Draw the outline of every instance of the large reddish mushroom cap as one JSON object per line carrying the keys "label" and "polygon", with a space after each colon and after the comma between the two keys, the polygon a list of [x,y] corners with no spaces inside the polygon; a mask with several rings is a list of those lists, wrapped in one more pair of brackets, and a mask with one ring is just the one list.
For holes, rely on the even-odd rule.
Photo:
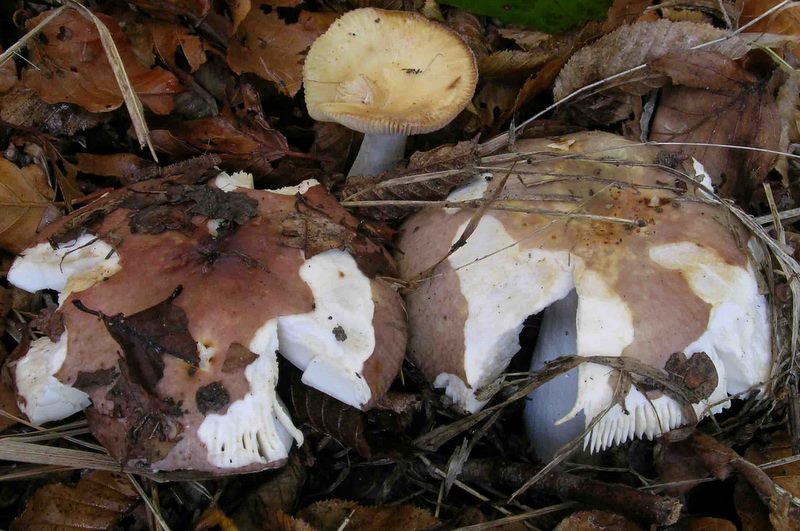
{"label": "large reddish mushroom cap", "polygon": [[[657,149],[633,144],[620,137],[603,133],[580,133],[561,138],[519,141],[514,152],[495,157],[493,174],[452,192],[449,201],[486,198],[507,178],[494,207],[490,206],[465,244],[430,272],[455,244],[475,213],[474,209],[430,209],[413,216],[402,226],[398,246],[398,264],[403,278],[419,282],[406,298],[409,317],[409,353],[431,382],[442,389],[463,409],[475,412],[485,404],[474,393],[500,375],[519,348],[518,338],[525,319],[577,291],[577,307],[573,309],[574,350],[551,355],[630,356],[658,369],[667,368],[679,352],[690,358],[702,352],[714,363],[713,385],[693,404],[698,416],[724,408],[730,395],[747,391],[768,379],[772,359],[766,301],[758,287],[754,266],[748,258],[747,234],[725,209],[707,201],[677,176],[681,170],[663,166]],[[654,436],[686,422],[679,405],[670,397],[654,391],[632,387],[623,406],[611,404],[617,372],[607,367],[588,363],[579,367],[573,388],[562,390],[570,404],[554,418],[570,418],[583,412],[586,425],[608,407],[612,407],[586,439],[594,450],[640,435]]]}
{"label": "large reddish mushroom cap", "polygon": [[[303,440],[276,394],[279,352],[306,371],[304,382],[363,409],[379,399],[398,372],[405,352],[405,329],[399,296],[381,281],[366,275],[393,265],[383,249],[355,232],[356,223],[321,186],[313,184],[275,191],[247,190],[240,175],[221,175],[214,186],[164,180],[143,183],[114,192],[85,210],[79,211],[52,228],[14,264],[8,280],[29,290],[48,288],[61,291],[59,312],[65,330],[58,337],[38,339],[14,371],[22,410],[37,424],[69,415],[92,403],[87,415],[93,433],[124,465],[159,470],[191,469],[219,473],[240,472],[281,465],[294,441]],[[280,341],[280,337],[292,333],[309,339],[305,342]],[[317,364],[332,369],[323,374],[308,370]],[[70,264],[67,269],[52,266],[53,259]]]}

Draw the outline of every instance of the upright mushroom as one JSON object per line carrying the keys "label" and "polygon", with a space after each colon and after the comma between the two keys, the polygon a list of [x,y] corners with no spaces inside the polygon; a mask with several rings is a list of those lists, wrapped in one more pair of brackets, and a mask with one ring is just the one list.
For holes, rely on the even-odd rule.
{"label": "upright mushroom", "polygon": [[116,191],[49,228],[39,243],[21,254],[8,273],[9,282],[31,291],[48,288],[60,291],[60,306],[55,316],[52,337],[37,338],[13,369],[20,407],[34,424],[60,419],[91,405],[87,412],[91,431],[123,465],[160,470],[191,469],[223,474],[279,466],[287,456],[293,439],[302,443],[302,434],[294,425],[275,392],[278,352],[306,371],[302,381],[356,407],[367,408],[384,394],[400,367],[405,352],[405,325],[400,298],[387,284],[366,275],[394,267],[383,249],[355,232],[356,223],[321,186],[310,184],[271,192],[246,189],[247,175],[221,175],[210,185],[166,179],[145,182]]}
{"label": "upright mushroom", "polygon": [[[453,192],[449,200],[477,199],[506,183],[465,244],[430,272],[430,268],[449,252],[476,212],[472,209],[430,209],[413,216],[403,225],[398,246],[398,261],[402,277],[419,281],[418,287],[407,296],[410,354],[429,379],[465,410],[475,412],[485,404],[474,393],[499,376],[519,347],[518,337],[526,318],[547,308],[534,367],[561,355],[633,357],[676,378],[682,375],[697,416],[717,412],[728,405],[728,396],[753,390],[767,380],[772,362],[766,300],[757,287],[755,268],[748,257],[746,231],[722,208],[708,203],[679,177],[681,171],[659,165],[659,151],[604,133],[580,133],[561,138],[519,141],[515,153],[496,156],[494,179],[477,181]],[[592,451],[639,436],[653,437],[688,421],[679,403],[659,389],[633,385],[624,395],[624,405],[612,403],[618,372],[603,365],[584,363],[572,374],[563,375],[530,398],[526,417],[531,437],[541,456],[546,458],[607,408],[608,412],[591,430],[585,441]],[[582,416],[570,427],[554,428],[553,422]]]}
{"label": "upright mushroom", "polygon": [[334,22],[327,31],[312,44],[305,61],[304,70],[305,99],[310,116],[316,120],[337,122],[366,135],[349,175],[373,175],[386,170],[403,158],[407,135],[431,132],[445,126],[469,103],[477,82],[477,65],[472,52],[458,35],[441,25],[412,12],[365,8],[349,11]]}

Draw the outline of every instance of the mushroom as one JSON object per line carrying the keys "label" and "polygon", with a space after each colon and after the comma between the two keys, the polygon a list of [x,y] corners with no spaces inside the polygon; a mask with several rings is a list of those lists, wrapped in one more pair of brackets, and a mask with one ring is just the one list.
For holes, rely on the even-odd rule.
{"label": "mushroom", "polygon": [[401,299],[387,284],[364,273],[391,272],[394,263],[382,248],[356,233],[357,221],[344,211],[321,185],[313,182],[274,191],[250,190],[251,176],[220,174],[211,185],[164,179],[141,183],[116,191],[48,228],[41,241],[20,255],[7,275],[10,282],[31,291],[46,289],[61,291],[55,319],[63,320],[63,331],[36,340],[12,368],[21,409],[34,424],[57,420],[86,408],[91,432],[124,466],[154,470],[190,469],[220,474],[255,470],[282,465],[293,443],[303,440],[276,393],[279,353],[306,371],[303,381],[355,407],[368,408],[383,395],[399,370],[405,351],[405,324]]}
{"label": "mushroom", "polygon": [[[406,297],[409,320],[409,353],[429,380],[464,410],[474,413],[486,404],[475,393],[498,377],[520,347],[518,338],[527,317],[545,311],[532,368],[563,355],[632,357],[691,385],[692,406],[698,418],[729,406],[729,396],[752,391],[768,379],[772,363],[766,298],[759,292],[755,268],[748,256],[746,231],[721,207],[702,201],[703,195],[676,177],[678,170],[659,165],[660,153],[610,134],[593,132],[552,139],[518,141],[515,152],[496,156],[494,179],[480,179],[451,193],[450,201],[479,199],[499,189],[494,207],[486,211],[464,245],[430,271],[450,250],[476,212],[472,209],[427,209],[408,219],[401,229],[397,255],[401,277],[419,283]],[[654,388],[633,385],[624,397],[624,405],[612,403],[619,372],[597,363],[584,363],[534,392],[527,402],[526,425],[539,457],[547,458],[610,407],[585,437],[585,446],[594,451],[640,436],[654,437],[689,421],[675,398]]]}
{"label": "mushroom", "polygon": [[349,175],[374,175],[387,170],[403,158],[407,135],[431,132],[445,126],[470,102],[477,82],[477,65],[471,50],[456,33],[414,12],[362,8],[347,12],[334,22],[311,46],[304,64],[305,99],[310,117],[320,121],[332,121],[366,134]]}

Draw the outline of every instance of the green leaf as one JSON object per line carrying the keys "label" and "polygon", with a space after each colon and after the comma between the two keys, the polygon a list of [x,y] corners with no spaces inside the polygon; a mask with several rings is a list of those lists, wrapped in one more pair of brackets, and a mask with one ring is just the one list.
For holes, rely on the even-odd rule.
{"label": "green leaf", "polygon": [[494,17],[504,21],[551,33],[558,33],[564,30],[589,20],[602,20],[605,16],[613,0],[440,0],[441,3],[456,6],[474,13]]}

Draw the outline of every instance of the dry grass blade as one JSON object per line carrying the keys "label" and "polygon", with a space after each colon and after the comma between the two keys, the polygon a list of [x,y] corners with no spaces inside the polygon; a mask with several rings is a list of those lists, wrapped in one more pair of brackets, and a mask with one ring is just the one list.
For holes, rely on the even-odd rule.
{"label": "dry grass blade", "polygon": [[158,509],[150,498],[146,493],[133,475],[129,473],[130,474],[126,474],[130,482],[147,507],[151,514],[155,519],[163,531],[170,531],[170,527],[166,522]]}
{"label": "dry grass blade", "polygon": [[476,531],[488,529],[494,529],[503,526],[525,521],[529,519],[550,514],[556,512],[570,510],[575,508],[580,504],[573,502],[567,502],[523,513],[473,525],[457,528],[457,531]]}
{"label": "dry grass blade", "polygon": [[8,439],[0,440],[0,460],[38,464],[63,466],[75,468],[83,468],[119,472],[121,468],[120,464],[108,455],[65,448],[61,448],[25,442],[21,442]]}
{"label": "dry grass blade", "polygon": [[131,119],[140,147],[148,147],[154,160],[159,162],[151,140],[149,130],[146,123],[142,104],[131,83],[122,60],[110,32],[104,23],[87,8],[81,4],[72,0],[67,0],[67,5],[71,7],[94,24],[98,32],[109,63],[113,71]]}
{"label": "dry grass blade", "polygon": [[53,11],[44,19],[21,38],[2,53],[0,55],[0,65],[4,64],[8,60],[26,46],[27,42],[32,38],[37,36],[49,23],[60,15],[63,11],[67,9],[67,6],[61,6]]}

